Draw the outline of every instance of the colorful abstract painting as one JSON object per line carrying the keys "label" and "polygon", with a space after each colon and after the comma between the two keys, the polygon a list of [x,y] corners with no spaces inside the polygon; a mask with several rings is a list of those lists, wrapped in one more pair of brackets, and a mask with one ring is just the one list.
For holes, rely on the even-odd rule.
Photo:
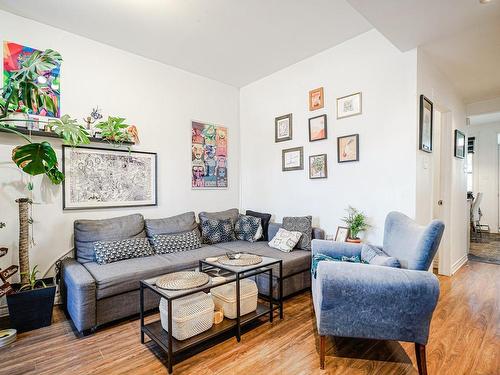
{"label": "colorful abstract painting", "polygon": [[196,189],[213,188],[228,188],[227,158],[227,128],[212,124],[197,122],[192,122],[192,187]]}
{"label": "colorful abstract painting", "polygon": [[[60,117],[60,66],[59,66],[49,71],[43,72],[38,78],[36,84],[44,90],[52,99],[56,106],[56,112],[54,113],[43,106],[38,108],[35,112],[31,111],[27,112],[30,114],[51,117]],[[3,85],[5,86],[8,82],[12,74],[19,69],[22,62],[29,58],[31,54],[37,50],[29,47],[10,42],[4,42],[3,75]]]}

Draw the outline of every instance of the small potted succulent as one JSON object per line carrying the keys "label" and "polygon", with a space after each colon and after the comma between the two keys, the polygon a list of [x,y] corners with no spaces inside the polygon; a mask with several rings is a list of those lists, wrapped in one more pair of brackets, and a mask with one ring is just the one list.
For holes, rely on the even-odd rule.
{"label": "small potted succulent", "polygon": [[361,239],[359,237],[359,233],[368,229],[369,225],[368,225],[366,217],[363,212],[359,211],[353,207],[349,206],[347,210],[347,215],[342,219],[346,224],[349,229],[349,235],[346,241],[354,243],[361,243]]}

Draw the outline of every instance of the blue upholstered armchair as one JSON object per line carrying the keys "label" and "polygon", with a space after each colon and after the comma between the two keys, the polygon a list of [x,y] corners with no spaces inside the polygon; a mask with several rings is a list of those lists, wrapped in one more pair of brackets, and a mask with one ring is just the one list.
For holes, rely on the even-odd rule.
{"label": "blue upholstered armchair", "polygon": [[[435,220],[425,227],[419,225],[403,214],[391,211],[386,218],[382,252],[399,260],[401,268],[359,263],[324,261],[317,263],[316,276],[312,276],[312,289],[314,306],[320,340],[320,365],[323,370],[325,359],[325,335],[336,336],[415,342],[416,355],[419,374],[426,374],[425,346],[428,339],[430,322],[439,297],[439,283],[437,277],[428,270],[439,245],[444,229],[444,224],[440,221]],[[312,256],[319,254],[333,258],[361,256],[363,245],[319,240],[312,240]]]}

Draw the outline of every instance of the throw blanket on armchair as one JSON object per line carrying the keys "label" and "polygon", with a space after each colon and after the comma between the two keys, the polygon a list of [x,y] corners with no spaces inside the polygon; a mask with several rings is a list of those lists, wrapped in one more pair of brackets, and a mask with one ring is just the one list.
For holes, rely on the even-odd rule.
{"label": "throw blanket on armchair", "polygon": [[311,273],[315,279],[317,275],[317,268],[319,264],[319,262],[324,261],[337,261],[341,262],[362,263],[368,263],[366,262],[361,260],[360,256],[354,256],[350,257],[346,256],[337,257],[333,257],[318,253],[313,256],[311,267]]}

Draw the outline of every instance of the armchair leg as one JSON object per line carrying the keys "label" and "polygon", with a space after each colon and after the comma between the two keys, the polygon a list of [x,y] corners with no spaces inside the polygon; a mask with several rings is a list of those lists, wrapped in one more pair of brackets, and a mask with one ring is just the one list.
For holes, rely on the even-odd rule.
{"label": "armchair leg", "polygon": [[420,343],[415,343],[415,350],[418,369],[419,375],[427,375],[426,358],[426,356],[425,345],[419,344]]}
{"label": "armchair leg", "polygon": [[320,335],[320,368],[323,369],[325,368],[325,360],[326,342],[326,336],[322,335]]}

